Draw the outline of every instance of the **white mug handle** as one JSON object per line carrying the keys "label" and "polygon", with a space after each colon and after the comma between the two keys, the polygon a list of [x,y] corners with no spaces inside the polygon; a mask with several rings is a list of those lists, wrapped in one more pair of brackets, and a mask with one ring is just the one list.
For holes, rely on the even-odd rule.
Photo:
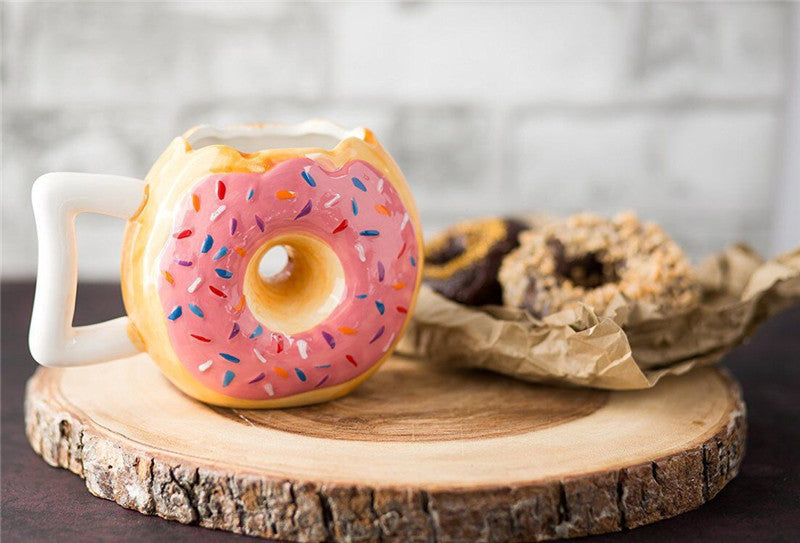
{"label": "white mug handle", "polygon": [[38,261],[37,282],[29,336],[29,347],[34,359],[43,366],[64,367],[94,364],[134,355],[140,351],[127,336],[129,318],[123,317],[87,326],[73,327],[77,282],[77,249],[75,227],[75,216],[86,212],[103,214],[128,219],[138,210],[144,194],[145,182],[134,178],[110,175],[56,172],[43,175],[35,181],[32,191],[32,201],[38,236]]}

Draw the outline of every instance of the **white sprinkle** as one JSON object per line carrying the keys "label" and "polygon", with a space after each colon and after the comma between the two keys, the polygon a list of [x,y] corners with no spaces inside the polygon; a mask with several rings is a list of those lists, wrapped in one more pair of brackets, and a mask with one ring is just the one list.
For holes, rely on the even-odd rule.
{"label": "white sprinkle", "polygon": [[360,243],[356,243],[355,246],[359,256],[359,259],[363,262],[367,261],[366,260],[365,252],[363,247]]}
{"label": "white sprinkle", "polygon": [[198,368],[201,372],[205,372],[207,370],[212,366],[213,362],[212,360],[209,360],[199,365]]}
{"label": "white sprinkle", "polygon": [[377,190],[378,192],[382,192],[384,181],[383,177],[378,180],[377,186]]}
{"label": "white sprinkle", "polygon": [[409,214],[406,212],[403,217],[402,224],[401,222],[400,230],[402,230],[407,224],[409,220]]}
{"label": "white sprinkle", "polygon": [[254,348],[253,351],[256,356],[261,363],[266,363],[266,359],[265,358],[258,350]]}
{"label": "white sprinkle", "polygon": [[390,337],[384,348],[382,350],[383,352],[387,352],[387,351],[392,344],[393,340],[394,341],[395,336],[394,332]]}
{"label": "white sprinkle", "polygon": [[308,354],[307,351],[308,346],[306,341],[302,340],[297,340],[297,345],[298,351],[302,359],[307,359]]}
{"label": "white sprinkle", "polygon": [[194,293],[199,285],[201,284],[202,280],[199,276],[187,289],[189,293]]}
{"label": "white sprinkle", "polygon": [[225,205],[220,205],[210,216],[210,220],[213,221],[215,220],[225,211],[226,207]]}
{"label": "white sprinkle", "polygon": [[292,346],[294,342],[294,338],[291,336],[287,334],[284,334],[284,337],[286,337],[290,347]]}
{"label": "white sprinkle", "polygon": [[271,383],[268,383],[264,385],[265,392],[266,391],[267,392],[269,396],[274,396],[274,391],[272,386]]}
{"label": "white sprinkle", "polygon": [[329,208],[333,205],[341,198],[341,194],[336,194],[334,197],[324,204],[324,208]]}

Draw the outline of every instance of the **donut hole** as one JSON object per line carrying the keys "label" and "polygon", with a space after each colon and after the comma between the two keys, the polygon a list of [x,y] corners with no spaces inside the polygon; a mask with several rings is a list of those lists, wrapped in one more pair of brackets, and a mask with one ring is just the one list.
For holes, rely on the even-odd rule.
{"label": "donut hole", "polygon": [[467,248],[467,241],[464,236],[455,236],[449,238],[442,244],[431,251],[426,257],[426,263],[433,265],[443,265],[453,260],[464,253]]}
{"label": "donut hole", "polygon": [[248,307],[255,317],[268,329],[287,334],[295,334],[312,328],[327,318],[343,299],[345,290],[345,275],[341,262],[329,245],[320,239],[304,233],[294,233],[281,235],[267,242],[255,252],[248,265],[244,281],[244,292]]}
{"label": "donut hole", "polygon": [[551,238],[546,242],[554,258],[556,275],[563,280],[568,280],[577,286],[590,289],[599,287],[605,284],[617,282],[619,280],[614,266],[604,262],[601,253],[594,251],[587,252],[575,257],[568,258],[563,244],[559,239]]}

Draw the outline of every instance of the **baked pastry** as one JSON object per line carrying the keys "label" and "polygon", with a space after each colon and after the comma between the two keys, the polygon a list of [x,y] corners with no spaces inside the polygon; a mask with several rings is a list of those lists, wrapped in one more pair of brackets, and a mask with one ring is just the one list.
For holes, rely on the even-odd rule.
{"label": "baked pastry", "polygon": [[497,275],[504,256],[518,246],[518,234],[528,227],[525,223],[511,219],[494,217],[462,222],[451,227],[425,245],[425,258],[426,262],[423,275],[423,281],[435,290],[450,299],[466,305],[502,304],[502,289],[497,279]]}
{"label": "baked pastry", "polygon": [[581,302],[593,307],[596,313],[602,313],[619,293],[629,299],[653,305],[666,314],[695,304],[699,300],[700,289],[688,260],[677,244],[657,224],[641,221],[631,213],[624,213],[610,219],[587,213],[583,213],[549,223],[520,235],[520,246],[504,259],[499,274],[504,303],[509,306],[524,308],[538,318],[573,306]]}

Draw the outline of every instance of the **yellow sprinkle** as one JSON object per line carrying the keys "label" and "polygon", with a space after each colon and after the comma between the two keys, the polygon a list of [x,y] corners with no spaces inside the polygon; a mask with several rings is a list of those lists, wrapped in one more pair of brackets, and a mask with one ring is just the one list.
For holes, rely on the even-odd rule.
{"label": "yellow sprinkle", "polygon": [[274,367],[273,369],[277,375],[278,374],[281,377],[285,379],[288,378],[289,375],[287,371],[279,367]]}
{"label": "yellow sprinkle", "polygon": [[173,276],[167,271],[165,270],[164,269],[163,274],[166,280],[169,284],[174,285],[174,280]]}
{"label": "yellow sprinkle", "polygon": [[357,332],[357,330],[347,327],[339,327],[338,329],[342,334],[349,335],[355,335]]}
{"label": "yellow sprinkle", "polygon": [[397,282],[391,285],[395,290],[399,290],[403,288],[404,288],[405,285],[404,282]]}
{"label": "yellow sprinkle", "polygon": [[388,208],[380,204],[379,204],[375,206],[376,211],[379,213],[384,215],[388,217],[392,215]]}
{"label": "yellow sprinkle", "polygon": [[200,201],[199,197],[195,194],[192,194],[192,204],[195,211],[198,212],[200,209]]}
{"label": "yellow sprinkle", "polygon": [[296,193],[292,191],[284,190],[279,190],[276,194],[277,198],[282,200],[286,200],[293,199],[296,195]]}
{"label": "yellow sprinkle", "polygon": [[247,254],[245,250],[243,248],[236,246],[234,249],[240,256],[245,257]]}
{"label": "yellow sprinkle", "polygon": [[241,296],[239,303],[235,306],[233,307],[234,311],[238,311],[242,309],[244,307],[245,299],[245,295]]}

